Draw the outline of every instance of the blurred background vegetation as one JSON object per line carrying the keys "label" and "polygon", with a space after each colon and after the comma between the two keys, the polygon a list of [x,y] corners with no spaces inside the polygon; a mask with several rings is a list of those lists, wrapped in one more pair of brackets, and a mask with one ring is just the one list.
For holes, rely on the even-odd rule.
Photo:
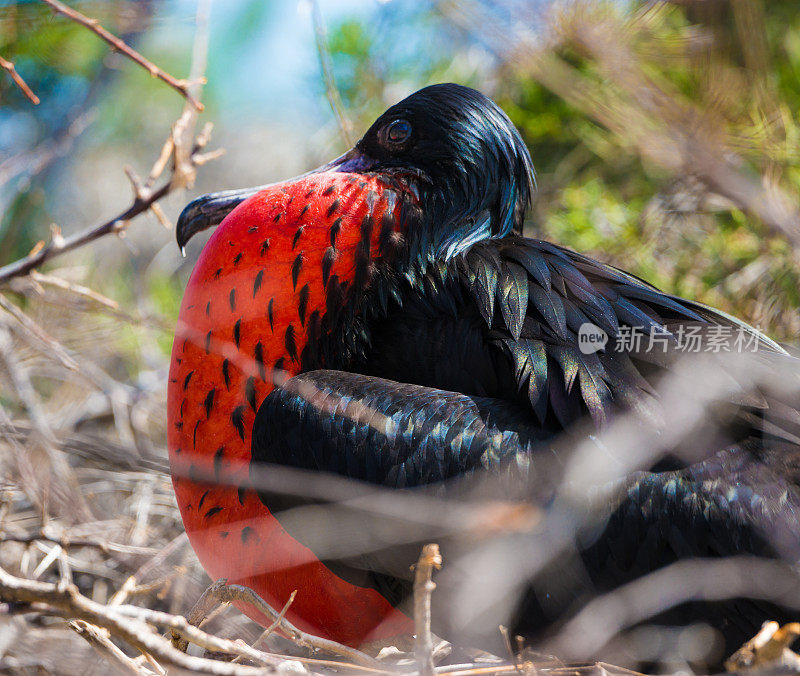
{"label": "blurred background vegetation", "polygon": [[[709,179],[663,137],[678,127],[690,145],[693,133],[704,135],[747,178],[767,190],[780,189],[793,208],[800,184],[798,145],[800,18],[793,1],[725,0],[601,3],[320,0],[333,70],[354,139],[383,108],[419,87],[437,81],[456,81],[479,88],[496,98],[523,132],[537,166],[538,198],[527,228],[528,235],[551,239],[623,267],[670,292],[707,302],[749,320],[780,340],[793,342],[800,332],[797,242]],[[0,3],[0,54],[11,59],[43,102],[35,109],[6,77],[0,79],[0,264],[24,256],[55,222],[67,233],[122,210],[129,196],[123,165],[145,170],[182,104],[175,94],[114,53],[95,36],[33,1]],[[172,220],[189,198],[206,191],[266,182],[290,176],[340,152],[345,147],[326,99],[316,51],[310,2],[226,0],[213,6],[204,118],[217,124],[213,144],[227,149],[226,157],[204,168],[193,193],[171,196],[164,207]],[[70,258],[71,274],[130,308],[175,318],[182,288],[200,245],[193,243],[188,260],[181,260],[169,234],[149,216],[130,230],[125,246],[108,241]],[[194,0],[106,0],[74,3],[177,77],[186,75],[194,30]],[[630,89],[635,75],[670,101],[629,101],[652,94]],[[586,28],[600,26],[619,39],[604,47]],[[572,92],[551,82],[564,67],[574,79]],[[630,59],[623,69],[612,61]]]}

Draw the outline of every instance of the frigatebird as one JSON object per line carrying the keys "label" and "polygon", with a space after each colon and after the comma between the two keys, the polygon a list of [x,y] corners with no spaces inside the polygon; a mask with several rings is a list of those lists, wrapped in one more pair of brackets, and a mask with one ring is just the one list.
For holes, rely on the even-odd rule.
{"label": "frigatebird", "polygon": [[[272,185],[203,195],[181,213],[176,235],[182,250],[195,233],[218,224],[196,263],[183,300],[172,355],[168,402],[169,450],[177,501],[192,545],[209,576],[245,584],[279,607],[298,589],[287,616],[304,629],[353,646],[414,630],[408,612],[410,549],[385,540],[381,554],[333,558],[282,518],[287,496],[258,485],[258,472],[288,468],[404,491],[447,484],[463,476],[516,474],[528,480],[541,457],[554,457],[553,439],[591,438],[623,416],[633,416],[641,428],[661,435],[667,417],[657,382],[675,370],[689,332],[707,341],[723,330],[750,344],[777,381],[797,373],[797,361],[769,338],[739,320],[700,303],[666,294],[635,276],[554,243],[522,236],[522,226],[535,190],[533,165],[526,145],[505,113],[485,95],[458,84],[438,84],[424,88],[386,110],[346,154],[300,177]],[[583,532],[575,552],[583,574],[550,577],[559,591],[533,587],[515,609],[518,630],[535,637],[574,609],[589,587],[602,592],[680,560],[750,554],[799,560],[797,469],[800,424],[797,403],[739,382],[717,412],[726,421],[725,436],[699,435],[690,450],[673,448],[621,478],[603,523]],[[777,606],[758,599],[732,602],[715,615],[696,615],[698,604],[683,604],[679,621],[714,617],[732,649],[751,635]],[[776,545],[766,533],[778,522],[783,536]],[[641,332],[647,344],[623,344],[632,332]],[[268,621],[254,609],[242,607],[253,619]],[[436,629],[446,636],[453,625],[445,621]]]}

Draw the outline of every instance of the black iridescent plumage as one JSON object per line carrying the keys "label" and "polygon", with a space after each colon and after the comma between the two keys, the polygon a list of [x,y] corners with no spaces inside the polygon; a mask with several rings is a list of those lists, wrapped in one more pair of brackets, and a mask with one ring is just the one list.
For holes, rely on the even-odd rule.
{"label": "black iridescent plumage", "polygon": [[[501,237],[520,227],[533,191],[533,166],[528,152],[517,131],[500,108],[478,91],[456,85],[435,85],[421,90],[392,107],[379,117],[356,145],[355,150],[369,159],[369,170],[395,176],[409,175],[415,178],[419,188],[424,224],[417,232],[411,233],[409,245],[411,258],[425,265],[434,260],[448,260],[474,243],[490,237]],[[406,140],[395,147],[382,141],[383,131],[399,120],[410,124],[410,133]]]}
{"label": "black iridescent plumage", "polygon": [[[729,327],[759,341],[764,360],[779,378],[798,366],[779,346],[738,320],[701,304],[664,294],[636,277],[551,243],[519,236],[533,190],[533,168],[527,149],[505,114],[483,94],[454,84],[425,88],[385,112],[338,165],[411,185],[420,198],[401,249],[348,299],[348,307],[322,317],[313,348],[301,356],[304,373],[272,392],[259,409],[253,432],[253,461],[318,470],[396,488],[422,486],[481,469],[495,472],[513,467],[524,475],[550,440],[584,420],[601,427],[622,410],[634,411],[653,430],[663,423],[656,383],[680,355],[680,335],[688,326],[704,334],[716,326]],[[564,582],[566,600],[581,598],[589,582],[600,592],[681,558],[746,553],[800,557],[796,547],[779,552],[758,535],[767,521],[784,522],[782,533],[789,533],[799,505],[796,474],[800,421],[797,401],[780,402],[742,382],[731,390],[726,420],[731,430],[723,446],[708,445],[692,451],[695,464],[684,461],[630,477],[615,493],[619,501],[605,524],[580,550],[590,576],[581,582]],[[407,591],[409,560],[378,566],[368,558],[348,561],[345,568],[381,569],[367,583],[394,597]],[[555,609],[541,600],[551,592],[539,590],[523,603],[519,626],[534,635],[539,633],[570,604]],[[725,631],[732,647],[767,618],[758,606],[744,603]],[[662,350],[614,349],[625,330],[658,331],[664,346]],[[610,338],[605,350],[585,355],[577,339],[583,324],[598,326]],[[208,223],[207,211],[199,201],[188,208],[180,240]],[[265,504],[275,511],[283,505],[274,495],[261,494]],[[750,488],[731,493],[732,484]],[[691,622],[695,608],[681,618]]]}

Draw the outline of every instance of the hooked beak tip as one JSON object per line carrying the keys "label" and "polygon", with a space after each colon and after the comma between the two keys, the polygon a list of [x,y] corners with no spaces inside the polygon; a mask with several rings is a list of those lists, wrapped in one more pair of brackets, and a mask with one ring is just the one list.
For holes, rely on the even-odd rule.
{"label": "hooked beak tip", "polygon": [[[232,190],[208,194],[197,198],[188,204],[180,214],[176,227],[176,241],[184,257],[186,245],[193,236],[201,231],[220,224],[229,213],[245,200],[274,184],[270,184],[247,189]],[[361,153],[357,147],[329,163],[291,180],[297,180],[317,173],[330,171],[343,172],[359,172],[368,171],[374,166],[375,162]]]}
{"label": "hooked beak tip", "polygon": [[185,257],[185,248],[190,239],[199,232],[220,224],[229,213],[245,200],[264,189],[266,185],[253,188],[227,191],[209,194],[196,198],[185,207],[179,216],[176,227],[176,240],[181,252]]}

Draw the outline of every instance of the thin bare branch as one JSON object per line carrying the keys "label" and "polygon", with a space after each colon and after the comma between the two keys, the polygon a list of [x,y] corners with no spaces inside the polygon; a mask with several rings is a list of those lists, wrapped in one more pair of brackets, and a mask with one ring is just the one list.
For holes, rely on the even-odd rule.
{"label": "thin bare branch", "polygon": [[143,653],[149,653],[161,663],[199,672],[227,676],[247,676],[264,673],[262,669],[190,656],[175,649],[148,624],[156,624],[168,626],[181,632],[185,632],[192,641],[205,648],[216,651],[243,655],[263,665],[275,664],[276,659],[272,656],[232,641],[215,637],[189,625],[185,618],[129,606],[110,608],[95,602],[82,595],[74,585],[62,586],[15,577],[0,567],[0,596],[7,601],[31,604],[31,609],[44,614],[82,620],[105,629]]}
{"label": "thin bare branch", "polygon": [[[197,121],[198,110],[187,104],[179,118],[173,125],[171,129],[173,166],[171,181],[172,189],[190,187],[194,184],[198,162],[197,151],[202,150],[208,142],[213,125],[207,122],[193,142],[194,131]],[[195,17],[196,29],[189,75],[192,79],[191,90],[199,96],[201,83],[205,80],[201,76],[206,70],[210,32],[210,20],[211,0],[202,0],[198,3]],[[151,177],[157,169],[155,165]],[[199,162],[206,162],[205,157]]]}
{"label": "thin bare branch", "polygon": [[23,79],[18,73],[12,61],[10,61],[0,56],[0,67],[7,71],[13,80],[26,97],[35,105],[39,104],[40,100],[34,93]]}
{"label": "thin bare branch", "polygon": [[53,354],[63,366],[68,369],[74,371],[78,371],[78,364],[67,352],[65,348],[57,341],[50,336],[34,321],[23,312],[19,307],[12,303],[4,296],[0,293],[0,308],[14,318],[25,331],[43,346],[48,355]]}
{"label": "thin bare branch", "polygon": [[[293,602],[297,592],[295,589],[290,596],[289,599],[281,610],[274,622],[262,632],[253,644],[254,649],[276,630],[284,618],[286,613]],[[232,661],[235,663],[239,662],[242,658],[239,656]]]}
{"label": "thin bare branch", "polygon": [[250,604],[266,616],[272,619],[278,629],[284,633],[297,645],[344,657],[356,664],[381,670],[385,667],[376,660],[360,651],[336,642],[306,633],[284,618],[250,588],[234,584],[228,585],[226,580],[222,579],[212,584],[204,593],[195,605],[190,614],[190,621],[200,622],[215,604],[237,601]]}
{"label": "thin bare branch", "polygon": [[158,78],[177,91],[198,111],[204,111],[204,106],[190,91],[191,81],[177,79],[161,69],[147,59],[120,39],[102,27],[96,19],[87,16],[69,7],[58,0],[41,0],[54,11],[85,27],[128,58],[143,67],[154,77]]}
{"label": "thin bare branch", "polygon": [[140,665],[134,660],[123,653],[109,638],[106,631],[82,620],[71,621],[68,626],[89,643],[99,654],[120,666],[126,671],[137,676],[145,676],[155,673]]}
{"label": "thin bare branch", "polygon": [[352,146],[351,132],[352,126],[345,113],[340,94],[336,84],[332,68],[326,30],[318,0],[312,0],[312,19],[315,35],[315,41],[322,74],[325,85],[326,95],[337,122],[343,140],[347,147]]}
{"label": "thin bare branch", "polygon": [[[56,257],[79,248],[108,234],[119,234],[126,230],[131,219],[151,209],[153,204],[173,191],[178,185],[173,181],[169,181],[154,191],[145,185],[128,208],[117,216],[98,226],[87,228],[67,237],[54,237],[47,243],[35,248],[25,257],[0,268],[0,285],[7,283],[10,279],[27,274],[44,263]],[[197,154],[202,148],[196,143],[189,157],[189,162],[194,164]]]}
{"label": "thin bare branch", "polygon": [[288,610],[291,606],[297,594],[297,590],[294,590],[276,618],[269,627],[266,628],[255,642],[254,646],[256,645],[274,632],[282,623]]}
{"label": "thin bare branch", "polygon": [[433,644],[431,629],[431,596],[437,585],[432,581],[433,570],[441,568],[442,558],[437,544],[427,544],[423,548],[419,559],[415,566],[414,595],[414,621],[416,637],[415,646],[415,652],[421,676],[430,676],[434,673]]}
{"label": "thin bare branch", "polygon": [[46,542],[58,545],[64,549],[86,547],[97,549],[104,553],[113,552],[138,555],[150,555],[156,552],[153,548],[145,547],[140,547],[118,543],[108,542],[84,538],[70,538],[66,535],[58,536],[41,533],[18,535],[5,533],[0,536],[0,544],[12,542],[26,544],[32,544],[36,542]]}
{"label": "thin bare branch", "polygon": [[243,642],[220,638],[207,633],[192,625],[182,616],[172,614],[129,605],[121,605],[116,608],[116,613],[125,618],[137,619],[150,624],[167,627],[183,636],[196,645],[208,650],[235,655],[240,655],[265,666],[279,663],[281,658],[252,648]]}
{"label": "thin bare branch", "polygon": [[137,583],[135,576],[129,576],[116,592],[112,596],[107,605],[111,607],[122,605],[127,600],[129,596],[136,587]]}
{"label": "thin bare branch", "polygon": [[113,310],[117,310],[120,307],[116,301],[88,287],[70,282],[54,275],[40,273],[32,269],[30,275],[31,279],[38,284],[53,286],[90,300]]}
{"label": "thin bare branch", "polygon": [[[20,471],[26,478],[31,490],[30,497],[36,501],[43,514],[47,512],[47,504],[51,490],[55,490],[64,497],[63,511],[75,519],[91,520],[92,513],[81,492],[73,471],[63,454],[56,446],[55,439],[49,420],[42,408],[28,372],[16,358],[11,337],[4,325],[0,324],[0,358],[4,362],[14,389],[28,414],[46,455],[51,469],[50,476],[42,477],[40,471],[35,471],[30,453],[17,452],[16,457]],[[52,481],[53,476],[59,477],[56,485]]]}

